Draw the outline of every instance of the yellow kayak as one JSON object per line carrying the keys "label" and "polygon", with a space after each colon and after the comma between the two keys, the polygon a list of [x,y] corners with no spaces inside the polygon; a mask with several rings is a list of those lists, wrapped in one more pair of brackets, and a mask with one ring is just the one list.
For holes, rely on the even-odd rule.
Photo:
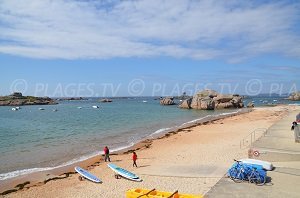
{"label": "yellow kayak", "polygon": [[126,192],[126,198],[203,198],[203,196],[199,195],[183,194],[179,194],[178,191],[171,193],[173,192],[170,192],[158,191],[154,189],[150,190],[146,189],[131,189]]}

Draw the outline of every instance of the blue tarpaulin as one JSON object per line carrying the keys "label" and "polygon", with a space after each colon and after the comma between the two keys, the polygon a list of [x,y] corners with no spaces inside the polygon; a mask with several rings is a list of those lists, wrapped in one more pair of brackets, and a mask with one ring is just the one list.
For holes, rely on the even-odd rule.
{"label": "blue tarpaulin", "polygon": [[[243,164],[234,163],[230,169],[228,170],[228,174],[229,176],[234,178],[243,180],[247,180],[249,175],[250,175],[254,167],[256,170],[259,174],[262,180],[265,180],[266,174],[267,176],[266,172],[261,165],[251,164],[241,163]],[[240,169],[243,169],[243,171],[240,171]]]}

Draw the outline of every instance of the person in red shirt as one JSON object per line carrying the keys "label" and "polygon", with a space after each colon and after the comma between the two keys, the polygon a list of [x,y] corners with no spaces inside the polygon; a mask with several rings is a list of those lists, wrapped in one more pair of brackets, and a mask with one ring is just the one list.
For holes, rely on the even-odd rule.
{"label": "person in red shirt", "polygon": [[105,146],[103,151],[104,151],[105,158],[105,162],[108,161],[110,162],[109,151],[108,147],[106,146]]}
{"label": "person in red shirt", "polygon": [[133,168],[134,166],[137,167],[136,161],[137,159],[137,155],[134,151],[132,156],[133,162]]}

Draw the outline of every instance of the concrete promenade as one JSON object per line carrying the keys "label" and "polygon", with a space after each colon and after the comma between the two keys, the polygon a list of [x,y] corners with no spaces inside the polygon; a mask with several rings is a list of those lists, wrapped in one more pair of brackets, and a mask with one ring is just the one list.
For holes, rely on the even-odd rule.
{"label": "concrete promenade", "polygon": [[234,197],[271,197],[277,197],[296,198],[300,197],[300,143],[295,143],[294,131],[291,131],[291,124],[295,119],[296,115],[300,112],[298,107],[297,110],[291,112],[285,117],[269,128],[266,134],[253,143],[251,149],[259,151],[260,155],[256,157],[252,156],[252,158],[272,162],[275,168],[273,171],[268,171],[267,174],[270,180],[263,186],[257,186],[246,182],[240,183],[235,183],[225,176],[207,193],[206,192],[205,197],[217,198]]}

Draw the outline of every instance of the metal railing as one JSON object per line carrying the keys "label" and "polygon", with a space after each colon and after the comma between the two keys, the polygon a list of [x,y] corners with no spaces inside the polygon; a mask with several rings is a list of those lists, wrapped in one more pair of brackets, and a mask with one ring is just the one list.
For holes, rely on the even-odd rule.
{"label": "metal railing", "polygon": [[250,146],[251,147],[256,140],[263,135],[264,136],[266,135],[267,131],[267,129],[265,128],[258,128],[256,129],[249,134],[240,141],[240,149],[245,148]]}

